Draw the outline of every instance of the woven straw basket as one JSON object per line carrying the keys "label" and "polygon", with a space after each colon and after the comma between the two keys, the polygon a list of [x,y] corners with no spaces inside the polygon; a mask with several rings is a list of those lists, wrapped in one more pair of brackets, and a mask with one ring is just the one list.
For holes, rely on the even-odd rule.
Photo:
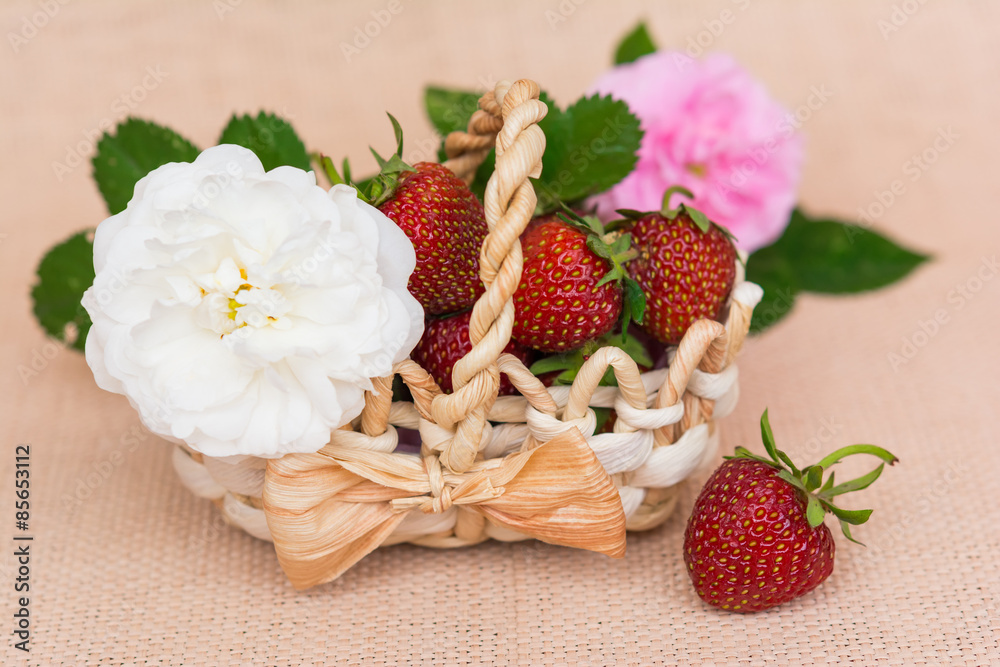
{"label": "woven straw basket", "polygon": [[[634,361],[618,348],[603,347],[586,362],[571,387],[546,387],[513,356],[501,352],[510,339],[514,310],[511,297],[520,281],[523,261],[519,239],[537,204],[530,178],[539,174],[546,139],[537,124],[547,113],[536,82],[521,80],[501,83],[483,97],[465,132],[455,132],[446,139],[447,166],[468,182],[491,148],[496,147],[496,167],[486,189],[484,205],[489,230],[480,255],[481,274],[486,290],[475,305],[469,331],[474,348],[453,368],[454,394],[443,394],[428,373],[409,359],[393,368],[411,390],[413,402],[392,402],[392,376],[374,379],[361,416],[333,434],[330,443],[316,454],[290,454],[276,460],[242,457],[214,459],[178,446],[174,454],[174,465],[189,490],[216,503],[226,520],[259,538],[273,541],[282,566],[295,587],[302,588],[333,580],[376,547],[404,542],[433,547],[466,547],[491,538],[506,541],[533,539],[623,556],[626,530],[647,530],[666,520],[677,502],[679,483],[716,452],[713,420],[731,413],[738,395],[735,359],[747,333],[752,313],[762,294],[758,286],[738,280],[723,318],[727,324],[699,320],[669,354],[669,368],[640,373]],[[397,452],[397,426],[420,431],[421,454]],[[612,433],[594,434],[596,419],[592,407],[614,407],[618,416]],[[497,397],[501,372],[506,375],[521,395]],[[618,387],[598,386],[609,365],[617,377]]]}

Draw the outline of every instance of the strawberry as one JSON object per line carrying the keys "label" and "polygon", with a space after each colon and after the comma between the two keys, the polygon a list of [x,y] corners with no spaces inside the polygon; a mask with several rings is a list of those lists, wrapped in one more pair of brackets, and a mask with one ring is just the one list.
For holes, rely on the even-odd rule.
{"label": "strawberry", "polygon": [[[453,392],[452,371],[456,362],[472,349],[469,333],[471,310],[465,312],[440,318],[428,318],[423,336],[411,353],[411,358],[422,366],[435,380],[445,393]],[[503,350],[519,358],[524,364],[529,365],[533,355],[531,350],[511,340]],[[506,377],[502,376],[500,387],[500,395],[517,394],[516,390]]]}
{"label": "strawberry", "polygon": [[363,200],[376,207],[402,229],[413,244],[416,254],[416,266],[408,281],[408,289],[429,314],[435,315],[460,311],[472,306],[484,290],[479,274],[479,252],[488,230],[482,205],[466,184],[445,167],[436,163],[419,162],[412,166],[402,160],[402,130],[394,117],[390,116],[397,142],[396,152],[387,160],[371,149],[380,167],[380,173],[367,181],[364,186],[351,183],[349,164],[344,160],[342,177],[328,156],[320,156],[320,164],[331,183],[347,183],[354,186]]}
{"label": "strawberry", "polygon": [[832,504],[834,496],[867,487],[881,474],[884,464],[860,478],[835,486],[833,472],[823,483],[823,472],[846,456],[862,453],[874,455],[891,465],[899,459],[884,449],[870,445],[853,445],[834,452],[815,465],[799,470],[784,452],[776,449],[766,410],[761,419],[762,438],[769,458],[759,457],[740,447],[710,477],[698,497],[685,532],[684,557],[690,577],[699,596],[710,605],[734,612],[757,612],[789,601],[816,589],[833,571],[835,547],[831,533],[822,520],[828,511],[838,518],[845,536],[855,542],[848,527],[866,522],[873,510],[844,510]]}
{"label": "strawberry", "polygon": [[679,343],[687,329],[700,318],[717,319],[726,303],[735,281],[737,254],[728,232],[708,220],[704,214],[684,204],[675,209],[667,209],[670,196],[677,191],[691,197],[691,193],[675,186],[665,193],[663,211],[643,213],[625,210],[619,212],[632,220],[629,228],[638,256],[627,265],[628,271],[642,289],[648,306],[642,327],[661,342],[673,345]]}
{"label": "strawberry", "polygon": [[415,171],[403,171],[391,198],[379,206],[379,210],[396,223],[409,237],[416,251],[416,267],[408,283],[409,290],[430,314],[455,312],[470,307],[484,290],[479,275],[478,255],[488,230],[482,205],[464,182],[442,165],[425,162],[414,164]]}
{"label": "strawberry", "polygon": [[627,280],[622,264],[629,256],[630,235],[617,235],[613,238],[601,238],[595,230],[586,228],[594,221],[550,217],[531,222],[521,238],[524,260],[521,281],[513,296],[515,312],[512,337],[527,346],[546,352],[562,352],[574,350],[610,332],[623,314],[623,289],[628,289],[631,299],[625,299],[626,319],[634,316],[638,321],[642,316],[641,294],[634,282]]}

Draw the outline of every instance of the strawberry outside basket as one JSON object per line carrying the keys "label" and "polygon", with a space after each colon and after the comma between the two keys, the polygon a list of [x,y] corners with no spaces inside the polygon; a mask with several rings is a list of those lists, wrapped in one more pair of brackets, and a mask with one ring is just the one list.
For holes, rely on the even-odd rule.
{"label": "strawberry outside basket", "polygon": [[[514,312],[512,297],[522,274],[520,235],[533,215],[537,200],[529,177],[539,175],[546,139],[537,124],[548,112],[533,81],[502,82],[482,97],[466,131],[453,133],[446,138],[447,167],[468,182],[493,146],[497,164],[486,189],[484,205],[489,231],[480,253],[481,276],[486,289],[474,307],[469,331],[474,348],[453,368],[454,394],[443,394],[427,372],[410,359],[393,368],[410,389],[413,402],[392,402],[393,375],[374,379],[361,416],[333,434],[329,444],[314,454],[288,454],[278,459],[247,457],[210,458],[178,445],[172,461],[183,482],[196,495],[213,500],[227,521],[262,539],[273,541],[281,565],[295,587],[304,588],[333,580],[376,547],[404,542],[443,548],[473,545],[491,538],[504,541],[534,539],[623,557],[626,530],[647,530],[662,523],[675,507],[681,482],[715,454],[717,435],[713,421],[732,412],[738,396],[736,356],[742,346],[761,288],[738,279],[721,322],[699,320],[669,354],[668,368],[641,373],[629,355],[611,346],[596,351],[581,369],[572,386],[545,387],[517,358],[501,352],[510,339]],[[596,418],[592,407],[613,407],[618,415],[612,432],[595,434]],[[398,427],[420,431],[420,454],[398,451]],[[501,372],[508,377],[520,395],[497,397]],[[608,367],[613,368],[618,387],[598,386]]]}

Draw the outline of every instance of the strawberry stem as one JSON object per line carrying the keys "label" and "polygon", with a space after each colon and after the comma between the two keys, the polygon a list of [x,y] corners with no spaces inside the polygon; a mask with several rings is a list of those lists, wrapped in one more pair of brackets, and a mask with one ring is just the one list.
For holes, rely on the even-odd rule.
{"label": "strawberry stem", "polygon": [[688,189],[679,185],[675,185],[666,189],[663,196],[660,213],[665,217],[669,219],[675,218],[678,214],[683,204],[675,208],[669,208],[669,201],[674,194],[680,194],[692,200],[695,198],[693,193]]}

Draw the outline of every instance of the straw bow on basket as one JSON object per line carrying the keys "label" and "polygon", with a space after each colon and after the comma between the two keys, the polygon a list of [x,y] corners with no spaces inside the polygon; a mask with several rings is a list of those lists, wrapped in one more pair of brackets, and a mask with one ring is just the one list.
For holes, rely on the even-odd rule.
{"label": "straw bow on basket", "polygon": [[[485,191],[484,208],[489,230],[480,253],[480,271],[485,291],[473,308],[470,326],[472,350],[453,367],[453,394],[444,394],[425,370],[409,359],[393,368],[410,389],[412,402],[392,402],[392,376],[374,379],[359,419],[332,434],[330,443],[314,454],[292,454],[266,461],[248,457],[236,462],[212,459],[179,447],[173,463],[190,490],[217,503],[227,519],[259,537],[273,540],[279,561],[294,586],[302,588],[333,580],[376,547],[403,542],[443,548],[472,545],[490,538],[507,541],[535,539],[621,557],[625,550],[625,530],[647,530],[665,521],[677,501],[677,485],[714,452],[713,419],[732,411],[737,397],[735,358],[747,333],[752,312],[762,293],[758,286],[743,281],[735,285],[724,324],[706,320],[696,322],[670,354],[668,368],[641,374],[632,358],[616,347],[601,348],[584,363],[571,387],[545,387],[516,357],[501,352],[510,339],[514,316],[512,296],[522,278],[521,236],[538,203],[530,178],[539,176],[546,138],[537,124],[548,112],[535,82],[522,80],[501,84],[483,96],[466,132],[454,132],[446,138],[447,167],[468,182],[490,150],[496,148],[496,166]],[[421,455],[397,452],[397,426],[420,430]],[[614,407],[618,416],[612,433],[594,434],[596,407]],[[501,372],[506,375],[520,395],[497,397]],[[615,373],[617,387],[599,386],[609,367]]]}

